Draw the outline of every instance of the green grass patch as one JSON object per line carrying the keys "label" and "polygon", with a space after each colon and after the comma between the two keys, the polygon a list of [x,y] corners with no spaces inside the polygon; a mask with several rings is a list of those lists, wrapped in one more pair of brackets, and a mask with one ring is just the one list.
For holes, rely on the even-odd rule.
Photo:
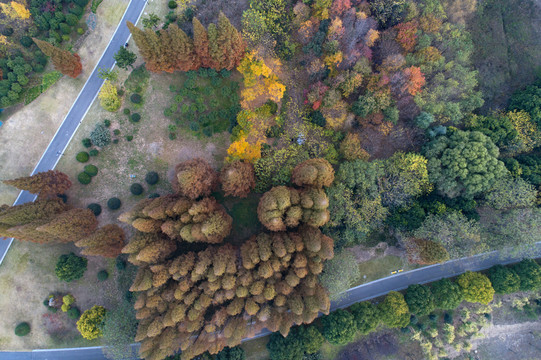
{"label": "green grass patch", "polygon": [[61,72],[55,71],[51,71],[53,72],[48,73],[43,76],[41,84],[28,89],[25,94],[25,98],[24,102],[26,106],[36,99],[39,95],[47,90],[51,86],[57,82],[63,76]]}
{"label": "green grass patch", "polygon": [[248,341],[241,344],[240,347],[245,350],[246,356],[246,360],[258,360],[269,359],[269,354],[266,348],[266,345],[270,337],[270,336],[263,337]]}
{"label": "green grass patch", "polygon": [[240,109],[238,92],[239,88],[238,82],[233,80],[229,72],[216,72],[214,69],[201,69],[197,71],[190,71],[181,75],[178,82],[170,86],[170,90],[173,96],[170,106],[164,109],[164,115],[172,120],[170,128],[180,126],[188,129],[198,138],[210,137],[214,134],[232,130],[236,123],[236,116]]}
{"label": "green grass patch", "polygon": [[131,94],[137,90],[142,90],[137,93],[143,93],[148,85],[149,81],[150,75],[143,64],[132,71],[126,80],[124,84],[127,94]]}
{"label": "green grass patch", "polygon": [[233,198],[229,197],[223,198],[220,194],[216,194],[216,199],[224,205],[233,219],[233,229],[229,238],[231,238],[231,242],[237,245],[242,244],[245,240],[259,231],[261,227],[257,214],[257,208],[259,201],[259,195],[251,194],[246,198]]}
{"label": "green grass patch", "polygon": [[389,276],[391,276],[391,272],[401,269],[405,271],[416,268],[416,266],[409,264],[404,258],[397,256],[390,255],[378,258],[359,263],[360,279],[353,285],[356,286],[368,282]]}

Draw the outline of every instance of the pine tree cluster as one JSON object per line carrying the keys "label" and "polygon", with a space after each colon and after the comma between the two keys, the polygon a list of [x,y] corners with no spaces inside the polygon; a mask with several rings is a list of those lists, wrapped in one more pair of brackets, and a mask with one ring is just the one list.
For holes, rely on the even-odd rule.
{"label": "pine tree cluster", "polygon": [[206,198],[196,201],[177,195],[168,195],[157,198],[145,200],[136,205],[132,211],[122,214],[118,219],[131,225],[139,231],[146,233],[155,233],[159,232],[174,240],[192,242],[220,243],[230,232],[232,225],[232,219],[221,205],[213,198]]}
{"label": "pine tree cluster", "polygon": [[[318,282],[318,275],[323,269],[323,262],[333,257],[333,240],[321,233],[319,229],[303,225],[297,232],[286,233],[280,232],[269,234],[263,233],[253,237],[238,248],[228,244],[221,246],[209,247],[203,251],[186,253],[172,259],[160,262],[160,257],[154,258],[158,261],[140,268],[130,290],[140,292],[135,307],[140,321],[136,341],[141,341],[141,355],[146,359],[162,359],[178,350],[179,344],[183,359],[190,359],[207,351],[217,353],[226,346],[237,346],[244,337],[251,336],[265,328],[287,335],[292,325],[312,322],[320,312],[329,313],[330,303],[327,292]],[[131,251],[138,246],[130,242],[124,252]],[[158,248],[164,248],[159,237],[154,237]],[[140,242],[137,237],[132,241]]]}
{"label": "pine tree cluster", "polygon": [[194,17],[193,22],[193,39],[174,24],[170,24],[166,29],[162,29],[157,32],[151,29],[139,29],[132,22],[127,23],[128,27],[149,71],[156,72],[167,72],[196,70],[203,67],[219,70],[225,69],[230,70],[238,65],[244,54],[246,45],[240,33],[230,22],[224,14],[220,13],[217,26],[213,24],[208,25],[208,30]]}
{"label": "pine tree cluster", "polygon": [[37,201],[14,206],[4,205],[0,207],[0,237],[12,237],[22,241],[30,241],[38,243],[76,242],[76,246],[84,248],[81,254],[92,255],[98,255],[106,257],[115,257],[119,255],[124,243],[124,231],[116,225],[107,225],[97,230],[98,222],[92,210],[88,209],[73,208],[55,196],[66,191],[71,186],[71,182],[65,173],[51,171],[39,173],[33,176],[4,181],[7,185],[12,185],[22,190],[26,190],[39,194]]}
{"label": "pine tree cluster", "polygon": [[[204,250],[187,252],[181,244],[185,241],[221,242],[231,231],[231,220],[214,198],[192,200],[186,197],[187,187],[179,194],[143,200],[131,211],[122,215],[119,220],[129,223],[138,230],[121,252],[130,255],[127,260],[140,267],[130,290],[139,293],[135,307],[140,322],[135,340],[141,342],[140,354],[144,359],[159,360],[180,350],[182,359],[191,359],[207,351],[214,355],[225,347],[238,345],[243,338],[254,335],[264,328],[287,335],[292,325],[312,322],[320,312],[329,313],[330,303],[327,291],[319,283],[318,276],[323,270],[323,262],[334,257],[333,240],[321,233],[317,226],[323,225],[328,219],[327,207],[328,199],[321,188],[334,178],[332,167],[318,160],[303,164],[298,172],[312,173],[316,167],[316,176],[306,175],[301,183],[308,186],[301,189],[281,187],[260,200],[260,207],[279,197],[274,195],[282,192],[289,198],[291,206],[283,212],[290,227],[297,227],[295,231],[264,233],[254,236],[238,247],[228,244],[209,246]],[[176,166],[193,174],[186,178],[193,179],[196,171],[193,160]],[[304,224],[287,220],[293,217],[294,207],[298,207]],[[197,168],[206,174],[208,164],[203,164],[201,159]],[[244,166],[225,166],[224,173]],[[220,236],[212,238],[207,230],[213,230]],[[195,180],[191,186],[202,188]],[[228,185],[235,189],[237,180]]]}

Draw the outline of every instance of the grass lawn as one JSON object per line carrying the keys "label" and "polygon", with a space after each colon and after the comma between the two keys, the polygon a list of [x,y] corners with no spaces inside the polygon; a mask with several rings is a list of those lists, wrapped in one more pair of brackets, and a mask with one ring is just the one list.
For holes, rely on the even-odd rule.
{"label": "grass lawn", "polygon": [[[68,318],[66,314],[60,311],[53,314],[41,303],[52,293],[66,294],[70,293],[77,299],[74,305],[83,311],[99,304],[110,309],[124,294],[117,289],[117,273],[113,260],[96,257],[88,257],[88,267],[82,279],[68,283],[59,281],[54,272],[59,255],[79,251],[73,244],[42,245],[26,242],[15,241],[0,268],[0,337],[0,349],[5,350],[26,350],[44,348],[91,346],[99,345],[99,341],[89,341],[82,338],[75,327],[75,321]],[[28,322],[31,327],[30,335],[18,338],[14,333],[15,326],[22,321]],[[110,275],[106,281],[98,282],[97,273],[105,268]]]}
{"label": "grass lawn", "polygon": [[246,360],[265,360],[269,359],[269,354],[267,350],[266,345],[268,341],[270,336],[266,336],[257,339],[248,341],[241,344],[240,346],[245,350],[246,354]]}
{"label": "grass lawn", "polygon": [[391,276],[391,271],[402,269],[405,271],[414,269],[418,267],[417,265],[408,263],[408,261],[400,256],[388,255],[383,257],[373,259],[359,263],[360,278],[353,286],[360,285],[375,280],[389,276]]}
{"label": "grass lawn", "polygon": [[[105,1],[99,6],[97,14],[96,28],[84,36],[84,40],[74,48],[82,59],[83,72],[76,80],[65,76],[52,86],[29,105],[15,109],[10,116],[1,118],[4,124],[0,129],[0,180],[26,176],[32,171],[50,141],[78,95],[88,77],[101,56],[115,30],[130,0],[118,0],[114,1]],[[12,204],[18,194],[17,190],[0,182],[0,204]],[[53,67],[49,62],[46,72],[52,71]]]}

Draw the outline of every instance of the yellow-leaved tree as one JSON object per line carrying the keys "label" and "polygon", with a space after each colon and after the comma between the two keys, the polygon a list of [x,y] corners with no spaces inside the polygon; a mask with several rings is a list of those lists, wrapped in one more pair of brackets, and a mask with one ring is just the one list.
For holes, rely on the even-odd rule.
{"label": "yellow-leaved tree", "polygon": [[261,149],[262,141],[258,141],[252,144],[247,141],[247,135],[242,131],[240,131],[238,139],[231,144],[227,151],[228,153],[227,161],[244,160],[249,162],[253,162],[261,157]]}
{"label": "yellow-leaved tree", "polygon": [[517,133],[516,137],[506,149],[510,154],[518,154],[531,151],[532,150],[541,143],[541,137],[539,134],[536,124],[532,121],[530,116],[527,112],[515,110],[506,114],[507,117],[511,122]]}
{"label": "yellow-leaved tree", "polygon": [[[268,65],[257,55],[256,51],[247,53],[236,69],[244,76],[244,88],[241,92],[242,99],[241,104],[243,108],[248,109],[253,108],[269,99],[278,102],[281,100],[285,91],[285,86],[280,81],[278,77]],[[281,64],[277,59],[273,63],[274,68],[279,68]]]}
{"label": "yellow-leaved tree", "polygon": [[100,104],[104,109],[108,111],[113,112],[117,111],[121,107],[121,102],[118,96],[117,89],[109,80],[105,80],[103,85],[98,96],[100,100]]}
{"label": "yellow-leaved tree", "polygon": [[29,18],[30,18],[30,11],[26,8],[24,4],[21,4],[14,1],[12,1],[8,4],[9,3],[0,3],[0,6],[2,10],[2,12],[12,19],[18,19],[25,20]]}

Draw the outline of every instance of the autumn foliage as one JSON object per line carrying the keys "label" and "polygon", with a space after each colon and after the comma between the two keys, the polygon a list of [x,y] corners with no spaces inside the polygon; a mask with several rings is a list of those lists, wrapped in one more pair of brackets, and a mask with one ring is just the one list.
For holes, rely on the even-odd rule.
{"label": "autumn foliage", "polygon": [[396,40],[403,48],[407,52],[411,52],[414,50],[416,43],[416,34],[418,25],[417,21],[412,21],[405,23],[400,23],[394,27],[399,31],[397,35]]}
{"label": "autumn foliage", "polygon": [[295,167],[292,173],[292,182],[298,186],[311,186],[320,188],[324,186],[326,187],[331,185],[334,180],[334,170],[331,164],[326,160],[322,158],[316,158],[314,159],[310,159],[303,162]]}
{"label": "autumn foliage", "polygon": [[196,199],[202,196],[208,196],[216,187],[218,180],[218,176],[216,172],[207,162],[200,158],[196,158],[178,164],[175,169],[175,177],[173,181],[173,187],[181,194],[191,199]]}
{"label": "autumn foliage", "polygon": [[4,180],[3,182],[7,185],[13,186],[21,190],[24,190],[37,195],[41,198],[47,198],[58,194],[62,194],[70,188],[72,184],[67,175],[57,170],[50,170],[46,172],[41,172],[31,176],[18,178],[11,180]]}
{"label": "autumn foliage", "polygon": [[82,72],[82,66],[80,57],[76,54],[71,54],[69,51],[61,49],[45,41],[34,38],[32,39],[35,43],[45,55],[50,57],[56,70],[60,71],[63,74],[75,78]]}
{"label": "autumn foliage", "polygon": [[411,95],[415,95],[421,91],[421,89],[425,83],[425,78],[419,67],[412,66],[405,69],[403,74],[407,77],[406,84],[404,90],[408,92]]}
{"label": "autumn foliage", "polygon": [[241,161],[235,161],[225,165],[220,172],[220,181],[226,196],[245,197],[255,188],[255,176],[253,164]]}
{"label": "autumn foliage", "polygon": [[175,24],[170,24],[166,29],[162,29],[157,32],[151,29],[139,29],[129,21],[127,25],[142,56],[146,63],[146,68],[153,72],[168,72],[196,70],[201,67],[209,67],[218,70],[225,69],[230,70],[238,66],[244,54],[246,45],[240,34],[223,13],[219,14],[218,26],[210,24],[207,31],[197,18],[193,18],[193,40]]}
{"label": "autumn foliage", "polygon": [[116,225],[110,224],[100,228],[90,235],[74,243],[77,247],[82,248],[81,254],[86,255],[101,256],[111,258],[119,256],[124,245],[125,238],[124,231]]}

